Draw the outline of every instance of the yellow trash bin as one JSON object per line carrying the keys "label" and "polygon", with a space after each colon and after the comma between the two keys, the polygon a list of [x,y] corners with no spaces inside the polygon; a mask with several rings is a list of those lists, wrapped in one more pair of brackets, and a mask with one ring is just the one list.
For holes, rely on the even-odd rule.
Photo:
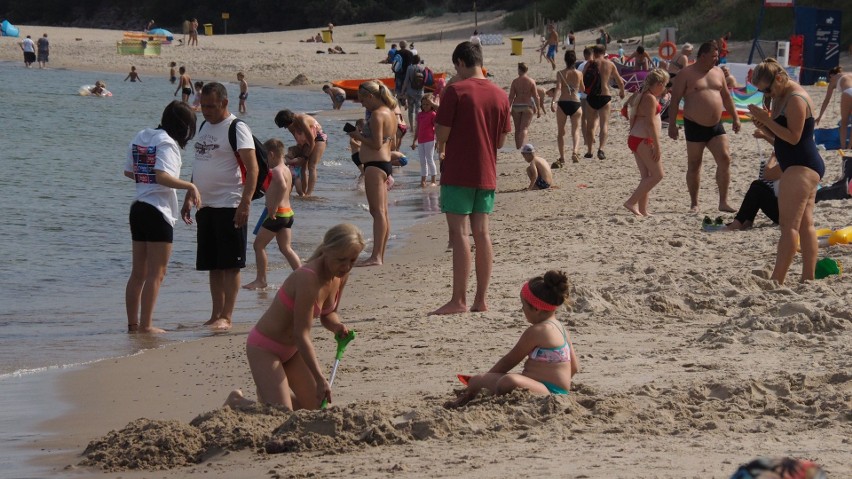
{"label": "yellow trash bin", "polygon": [[207,36],[212,36],[213,34],[213,24],[204,24],[204,29],[206,37]]}
{"label": "yellow trash bin", "polygon": [[522,45],[523,41],[523,37],[510,37],[511,43],[511,55],[521,56],[523,52],[522,53],[523,47]]}
{"label": "yellow trash bin", "polygon": [[378,49],[384,49],[386,44],[385,43],[386,34],[376,34],[374,35],[375,39],[375,48]]}
{"label": "yellow trash bin", "polygon": [[326,29],[321,31],[321,35],[322,37],[323,43],[331,43],[332,41],[332,33],[331,31]]}

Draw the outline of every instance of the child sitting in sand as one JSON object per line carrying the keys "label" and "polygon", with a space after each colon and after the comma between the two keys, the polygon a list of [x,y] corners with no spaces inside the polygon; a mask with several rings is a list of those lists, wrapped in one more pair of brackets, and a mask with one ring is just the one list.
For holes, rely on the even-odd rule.
{"label": "child sitting in sand", "polygon": [[640,182],[633,194],[624,202],[623,206],[636,216],[650,216],[648,209],[650,191],[662,180],[664,175],[661,159],[660,137],[661,127],[661,115],[662,107],[658,99],[665,94],[670,75],[662,69],[654,69],[648,73],[639,92],[628,101],[631,128],[628,139],[628,147],[633,152],[640,174]]}
{"label": "child sitting in sand", "polygon": [[535,155],[535,149],[533,145],[528,143],[522,146],[521,153],[524,159],[529,165],[526,170],[528,176],[530,180],[528,190],[543,190],[551,188],[553,184],[553,177],[550,165],[542,158]]}
{"label": "child sitting in sand", "polygon": [[[520,296],[525,320],[531,324],[524,332],[511,351],[501,358],[487,373],[474,376],[469,380],[467,389],[454,401],[447,403],[446,407],[460,407],[473,400],[484,387],[496,394],[504,394],[519,388],[538,394],[568,394],[572,378],[580,369],[570,336],[555,316],[555,312],[568,298],[569,285],[567,277],[562,271],[550,270],[543,275],[531,279],[522,286]],[[522,373],[508,373],[517,365],[526,358]]]}
{"label": "child sitting in sand", "polygon": [[[267,310],[249,333],[246,342],[246,355],[257,390],[258,402],[283,406],[289,409],[318,409],[324,399],[331,402],[331,389],[315,353],[310,333],[315,318],[319,317],[323,327],[340,337],[348,335],[350,330],[340,321],[337,309],[350,272],[366,244],[361,232],[350,223],[333,226],[325,235],[323,241],[304,265],[288,276]],[[224,405],[231,407],[247,406],[255,402],[244,397],[242,391],[238,389],[231,392]]]}
{"label": "child sitting in sand", "polygon": [[293,270],[299,269],[301,263],[299,257],[293,250],[291,246],[291,230],[294,220],[294,214],[290,204],[290,196],[293,182],[289,168],[284,163],[284,145],[280,140],[270,139],[264,143],[268,153],[269,170],[268,174],[269,184],[266,191],[265,200],[266,209],[260,227],[256,232],[256,237],[253,244],[256,259],[257,271],[255,280],[242,287],[251,290],[267,288],[267,268],[268,260],[265,248],[274,237],[277,242],[279,249]]}

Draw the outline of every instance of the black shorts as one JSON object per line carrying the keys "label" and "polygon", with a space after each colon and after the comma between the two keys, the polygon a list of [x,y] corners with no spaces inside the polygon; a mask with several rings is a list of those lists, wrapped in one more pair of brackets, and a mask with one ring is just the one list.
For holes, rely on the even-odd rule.
{"label": "black shorts", "polygon": [[357,167],[361,166],[360,156],[360,152],[354,152],[356,153],[352,153],[351,158],[353,162]]}
{"label": "black shorts", "polygon": [[684,132],[686,140],[690,142],[707,143],[715,137],[717,136],[726,134],[725,130],[721,122],[718,123],[714,126],[705,126],[684,118]]}
{"label": "black shorts", "polygon": [[188,95],[192,94],[192,90],[193,89],[184,87],[183,89],[182,87],[182,94],[187,95]]}
{"label": "black shorts", "polygon": [[248,227],[245,225],[239,228],[234,228],[234,216],[237,208],[218,208],[206,207],[201,209],[196,214],[198,251],[197,249],[196,269],[202,271],[233,269],[245,267]]}
{"label": "black shorts", "polygon": [[173,226],[166,220],[161,212],[151,204],[140,201],[135,201],[131,206],[129,216],[129,221],[132,239],[133,241],[146,242],[160,242],[173,243]]}
{"label": "black shorts", "polygon": [[24,52],[24,59],[25,63],[35,63],[36,61],[36,54],[33,52]]}
{"label": "black shorts", "polygon": [[262,224],[263,228],[275,233],[279,232],[282,229],[287,228],[287,229],[291,228],[294,222],[294,216],[290,216],[288,217],[284,217],[266,218]]}

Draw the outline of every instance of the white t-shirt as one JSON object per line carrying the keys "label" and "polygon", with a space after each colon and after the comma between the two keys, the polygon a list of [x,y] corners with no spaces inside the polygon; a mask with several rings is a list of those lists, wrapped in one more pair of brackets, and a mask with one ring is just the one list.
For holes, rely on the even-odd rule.
{"label": "white t-shirt", "polygon": [[156,208],[162,213],[165,220],[174,226],[179,212],[176,191],[172,188],[157,184],[155,171],[162,171],[174,177],[179,178],[182,161],[179,146],[164,130],[154,129],[146,129],[139,132],[130,144],[124,170],[135,174],[136,192],[135,200],[150,204]]}
{"label": "white t-shirt", "polygon": [[[233,149],[228,141],[228,132],[231,122],[237,118],[232,114],[219,124],[204,123],[195,137],[195,160],[193,164],[193,182],[197,187],[200,193],[202,201],[201,207],[234,208],[238,206],[241,200],[243,191],[243,177]],[[237,149],[255,149],[251,131],[243,121],[236,126],[236,140]]]}
{"label": "white t-shirt", "polygon": [[34,53],[35,51],[35,46],[33,41],[29,38],[25,38],[22,42],[22,47],[24,52],[30,52]]}

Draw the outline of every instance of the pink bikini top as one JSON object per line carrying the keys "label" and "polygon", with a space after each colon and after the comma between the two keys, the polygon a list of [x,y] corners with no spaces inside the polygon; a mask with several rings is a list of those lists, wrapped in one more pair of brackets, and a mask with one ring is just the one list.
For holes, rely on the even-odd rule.
{"label": "pink bikini top", "polygon": [[[323,310],[319,304],[314,304],[314,317],[318,317],[322,315],[326,315],[336,310],[339,303],[340,293],[340,289],[338,288],[333,305],[327,309]],[[293,313],[295,306],[295,301],[285,292],[283,284],[277,295],[280,302]],[[299,270],[307,270],[316,275],[315,271],[303,265]]]}

